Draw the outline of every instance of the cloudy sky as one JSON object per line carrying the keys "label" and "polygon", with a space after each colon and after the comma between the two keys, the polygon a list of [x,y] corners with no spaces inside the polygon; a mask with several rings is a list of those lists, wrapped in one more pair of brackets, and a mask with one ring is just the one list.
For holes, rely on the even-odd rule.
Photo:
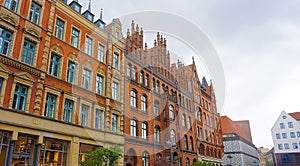
{"label": "cloudy sky", "polygon": [[[292,112],[300,111],[300,42],[300,1],[294,0],[283,1],[281,0],[222,0],[153,0],[149,1],[133,0],[120,1],[116,0],[92,0],[92,11],[98,19],[100,8],[103,8],[103,14],[105,22],[110,22],[112,18],[121,17],[130,13],[146,11],[154,11],[167,12],[184,18],[197,26],[206,35],[217,51],[223,67],[226,81],[226,87],[225,104],[222,110],[222,114],[228,116],[233,120],[250,120],[250,122],[254,144],[258,147],[262,146],[270,148],[273,146],[270,131],[281,111]],[[87,7],[87,0],[78,0],[83,6],[84,11]],[[131,23],[123,23],[125,29]],[[176,27],[176,23],[168,22]],[[143,27],[146,31],[148,27]]]}

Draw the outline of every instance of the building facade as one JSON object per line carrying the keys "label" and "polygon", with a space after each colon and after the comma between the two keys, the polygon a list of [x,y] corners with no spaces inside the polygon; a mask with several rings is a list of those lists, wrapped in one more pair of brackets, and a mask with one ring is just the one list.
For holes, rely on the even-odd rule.
{"label": "building facade", "polygon": [[299,124],[300,116],[300,112],[291,113],[287,113],[283,110],[271,130],[273,142],[274,144],[274,151],[278,165],[299,165],[300,163],[300,147],[299,149],[300,141],[300,122]]}
{"label": "building facade", "polygon": [[249,135],[250,129],[247,129],[244,133],[245,124],[249,124],[249,122],[242,121],[242,125],[243,124],[244,124],[243,128],[239,125],[241,121],[236,121],[238,122],[233,121],[229,118],[226,116],[222,116],[220,121],[222,130],[224,146],[223,164],[225,165],[244,166],[242,165],[252,166],[259,165],[259,160],[257,148],[253,145],[251,135],[250,133]]}
{"label": "building facade", "polygon": [[158,33],[154,42],[154,46],[150,49],[144,41],[143,30],[132,21],[131,30],[128,29],[126,40],[126,48],[125,71],[126,75],[125,84],[125,162],[126,166],[141,166],[156,165],[160,163],[168,163],[174,165],[183,165],[187,166],[198,160],[202,160],[214,163],[214,165],[221,165],[221,159],[223,151],[223,146],[219,121],[219,115],[216,109],[216,103],[212,85],[208,85],[206,80],[201,84],[199,80],[195,63],[186,66],[181,62],[171,63],[170,54],[167,49],[167,41]]}
{"label": "building facade", "polygon": [[[94,16],[91,10],[91,3],[86,11],[81,11],[82,6],[75,0],[68,4],[66,0],[0,0],[0,116],[0,166],[18,165],[45,166],[55,165],[66,166],[75,166],[85,159],[85,153],[99,147],[109,147],[116,144],[124,148],[124,102],[123,95],[124,81],[122,77],[123,69],[122,61],[124,56],[125,42],[122,38],[121,25],[119,19],[114,19],[111,24],[106,25],[100,16],[99,20],[94,20]],[[118,164],[123,166],[123,159],[119,159]]]}

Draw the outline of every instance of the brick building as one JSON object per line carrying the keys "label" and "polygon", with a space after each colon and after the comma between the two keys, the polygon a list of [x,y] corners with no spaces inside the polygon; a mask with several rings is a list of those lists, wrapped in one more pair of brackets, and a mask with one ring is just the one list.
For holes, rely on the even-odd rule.
{"label": "brick building", "polygon": [[[75,0],[68,5],[66,1],[58,0],[0,0],[0,109],[0,166],[6,166],[15,165],[48,166],[52,165],[71,166],[79,165],[84,159],[84,154],[89,151],[98,147],[107,147],[117,144],[124,149],[124,112],[123,93],[124,81],[121,76],[123,67],[122,60],[124,56],[125,42],[121,37],[121,24],[118,19],[114,19],[111,24],[106,25],[101,16],[96,20],[91,10],[91,3],[86,11],[81,11],[82,6]],[[123,159],[119,159],[119,164],[123,166]]]}
{"label": "brick building", "polygon": [[189,165],[193,162],[200,160],[211,162],[217,165],[221,165],[221,161],[223,150],[222,138],[214,93],[212,85],[209,86],[204,77],[201,85],[199,80],[195,63],[186,66],[180,61],[171,64],[170,52],[167,49],[167,41],[158,32],[152,48],[148,48],[147,42],[144,45],[143,30],[132,21],[131,31],[128,29],[126,40],[126,48],[125,71],[126,76],[125,83],[125,162],[126,166],[144,165],[142,166],[153,165],[159,162],[171,161],[173,165]]}

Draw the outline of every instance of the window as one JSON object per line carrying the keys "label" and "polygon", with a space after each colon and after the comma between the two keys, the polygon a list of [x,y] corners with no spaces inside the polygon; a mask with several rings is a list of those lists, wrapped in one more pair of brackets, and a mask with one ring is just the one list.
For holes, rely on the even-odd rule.
{"label": "window", "polygon": [[284,143],[284,147],[285,149],[289,149],[289,144],[288,143]]}
{"label": "window", "polygon": [[34,2],[32,2],[29,16],[29,20],[32,22],[36,24],[39,24],[40,21],[41,9],[43,7],[38,4]]}
{"label": "window", "polygon": [[136,108],[137,106],[136,102],[137,104],[137,97],[136,99],[137,95],[137,92],[135,90],[131,90],[130,95],[130,104],[131,106]]}
{"label": "window", "polygon": [[114,53],[113,60],[113,67],[116,69],[120,68],[119,67],[119,55],[116,53]]}
{"label": "window", "polygon": [[296,143],[292,143],[293,149],[298,149],[298,144]]}
{"label": "window", "polygon": [[68,154],[70,153],[68,150],[70,145],[69,142],[65,141],[58,140],[47,138],[45,138],[44,141],[43,146],[41,146],[40,153],[41,154],[40,159],[40,163],[36,165],[44,165],[43,163],[48,163],[46,164],[45,165],[56,165],[63,166],[67,165]]}
{"label": "window", "polygon": [[58,39],[63,40],[64,38],[64,30],[65,22],[62,20],[58,18],[57,19],[55,29],[55,35]]}
{"label": "window", "polygon": [[182,114],[182,125],[185,129],[186,125],[186,121],[185,114]]}
{"label": "window", "polygon": [[90,84],[91,80],[91,71],[87,70],[88,69],[83,69],[82,82],[82,87],[86,89],[90,90],[91,86],[91,82]]}
{"label": "window", "polygon": [[118,85],[119,87],[118,83],[114,82],[112,84],[112,97],[114,100],[118,100],[118,90],[119,92],[118,88],[119,89]]}
{"label": "window", "polygon": [[300,137],[300,131],[297,131],[297,137]]}
{"label": "window", "polygon": [[203,135],[202,137],[203,133],[202,135],[203,130],[204,129],[200,128],[199,129],[198,137],[201,139],[203,139]]}
{"label": "window", "polygon": [[292,138],[296,138],[295,133],[296,132],[290,132],[290,137]]}
{"label": "window", "polygon": [[4,6],[9,9],[15,12],[17,12],[19,1],[20,0],[5,0],[5,2]]}
{"label": "window", "polygon": [[154,129],[154,139],[156,142],[160,142],[160,130],[159,126],[156,126]]}
{"label": "window", "polygon": [[147,124],[148,123],[144,122],[142,124],[142,139],[147,139],[147,131],[148,133],[147,128]]}
{"label": "window", "polygon": [[298,153],[295,154],[296,162],[296,163],[300,163],[300,154]]}
{"label": "window", "polygon": [[143,112],[147,112],[147,96],[143,95],[141,97],[141,109]]}
{"label": "window", "polygon": [[97,75],[96,82],[96,91],[97,93],[102,95],[103,93],[103,76]]}
{"label": "window", "polygon": [[89,106],[87,105],[82,104],[81,109],[81,119],[80,117],[81,121],[81,125],[84,126],[88,126],[88,120]]}
{"label": "window", "polygon": [[170,141],[173,143],[171,144],[175,144],[176,140],[175,135],[175,131],[172,129],[170,132]]}
{"label": "window", "polygon": [[98,129],[102,129],[102,111],[98,109],[96,109],[95,120],[95,128]]}
{"label": "window", "polygon": [[190,141],[189,143],[190,147],[189,145],[189,150],[193,150],[193,138],[191,136],[190,138],[189,142]]}
{"label": "window", "polygon": [[60,75],[60,69],[61,57],[55,54],[56,53],[51,53],[50,66],[50,74],[54,76],[59,77]]}
{"label": "window", "polygon": [[112,114],[112,132],[115,132],[116,134],[118,127],[118,115],[114,114]]}
{"label": "window", "polygon": [[149,76],[150,75],[146,74],[145,79],[145,86],[148,87],[149,87]]}
{"label": "window", "polygon": [[281,139],[280,134],[281,133],[276,133],[276,139]]}
{"label": "window", "polygon": [[201,121],[201,112],[199,108],[197,108],[197,112],[196,116],[197,120]]}
{"label": "window", "polygon": [[289,128],[293,128],[293,122],[288,122],[288,126]]}
{"label": "window", "polygon": [[280,129],[285,129],[284,123],[280,123]]}
{"label": "window", "polygon": [[74,62],[70,61],[68,62],[67,77],[67,81],[71,83],[75,83],[76,77],[76,64]]}
{"label": "window", "polygon": [[189,158],[186,158],[186,166],[189,166],[190,160],[189,162]]}
{"label": "window", "polygon": [[104,63],[104,46],[100,44],[98,46],[98,59],[99,61]]}
{"label": "window", "polygon": [[153,106],[154,111],[154,115],[155,117],[159,116],[159,103],[156,99],[154,102],[154,108]]}
{"label": "window", "polygon": [[133,76],[133,80],[137,81],[137,68],[135,67],[133,67],[133,71],[132,76]]}
{"label": "window", "polygon": [[57,96],[53,94],[49,93],[47,93],[46,100],[44,115],[45,117],[52,118],[54,119],[55,117],[56,106],[56,102]]}
{"label": "window", "polygon": [[73,27],[72,29],[71,40],[71,45],[76,48],[79,48],[79,41],[80,31]]}
{"label": "window", "polygon": [[282,138],[285,139],[287,138],[287,134],[286,133],[282,133]]}
{"label": "window", "polygon": [[137,137],[137,121],[135,119],[131,119],[130,124],[130,135],[134,137]]}
{"label": "window", "polygon": [[169,116],[170,120],[174,120],[174,109],[172,105],[170,105],[169,108]]}
{"label": "window", "polygon": [[187,149],[188,149],[187,135],[185,135],[184,138],[184,148]]}
{"label": "window", "polygon": [[2,92],[3,80],[4,79],[0,77],[0,94]]}
{"label": "window", "polygon": [[140,73],[140,84],[144,85],[144,72],[142,70]]}
{"label": "window", "polygon": [[25,38],[23,45],[22,53],[21,57],[21,61],[26,63],[30,65],[33,65],[34,63],[34,59],[36,47],[36,43],[30,41],[26,39]]}
{"label": "window", "polygon": [[278,144],[278,149],[280,150],[284,149],[283,148],[282,144]]}
{"label": "window", "polygon": [[9,55],[10,51],[11,44],[12,38],[12,32],[9,31],[5,29],[0,27],[0,53],[4,54],[5,55]]}
{"label": "window", "polygon": [[282,163],[287,164],[287,163],[291,163],[292,161],[291,154],[287,153],[283,153],[285,154],[281,154],[281,159]]}
{"label": "window", "polygon": [[131,77],[131,64],[128,64],[127,67],[127,76],[130,77]]}
{"label": "window", "polygon": [[67,99],[65,99],[64,112],[64,116],[63,118],[65,122],[67,122],[71,123],[72,121],[72,116],[74,108],[74,101]]}
{"label": "window", "polygon": [[188,129],[191,130],[191,117],[188,117]]}
{"label": "window", "polygon": [[86,35],[85,49],[85,53],[89,55],[90,56],[92,56],[92,46],[93,42],[92,38],[91,38],[87,36]]}
{"label": "window", "polygon": [[26,107],[26,103],[27,97],[28,87],[24,85],[17,83],[15,87],[15,89],[13,101],[12,108],[16,110],[25,111]]}
{"label": "window", "polygon": [[143,152],[142,157],[142,166],[148,166],[149,164],[149,156],[148,152]]}

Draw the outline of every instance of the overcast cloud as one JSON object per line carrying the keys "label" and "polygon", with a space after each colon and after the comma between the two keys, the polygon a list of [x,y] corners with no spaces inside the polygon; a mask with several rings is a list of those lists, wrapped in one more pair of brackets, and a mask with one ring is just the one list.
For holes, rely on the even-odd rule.
{"label": "overcast cloud", "polygon": [[[96,17],[99,17],[100,8],[103,8],[104,20],[108,23],[114,18],[135,12],[148,11],[162,11],[181,16],[195,24],[206,34],[218,52],[220,58],[224,69],[226,81],[226,91],[225,106],[222,114],[228,116],[233,120],[240,120],[249,119],[251,127],[254,144],[258,147],[262,146],[270,148],[273,146],[271,135],[271,129],[281,111],[292,112],[300,111],[300,65],[298,64],[300,61],[300,1],[294,0],[283,1],[279,0],[226,0],[222,1],[218,0],[159,0],[144,1],[138,0],[129,0],[125,1],[111,0],[92,0],[92,10]],[[83,11],[87,8],[87,0],[79,0],[80,4],[84,4]],[[123,23],[124,27],[122,27],[127,29],[130,23]]]}

